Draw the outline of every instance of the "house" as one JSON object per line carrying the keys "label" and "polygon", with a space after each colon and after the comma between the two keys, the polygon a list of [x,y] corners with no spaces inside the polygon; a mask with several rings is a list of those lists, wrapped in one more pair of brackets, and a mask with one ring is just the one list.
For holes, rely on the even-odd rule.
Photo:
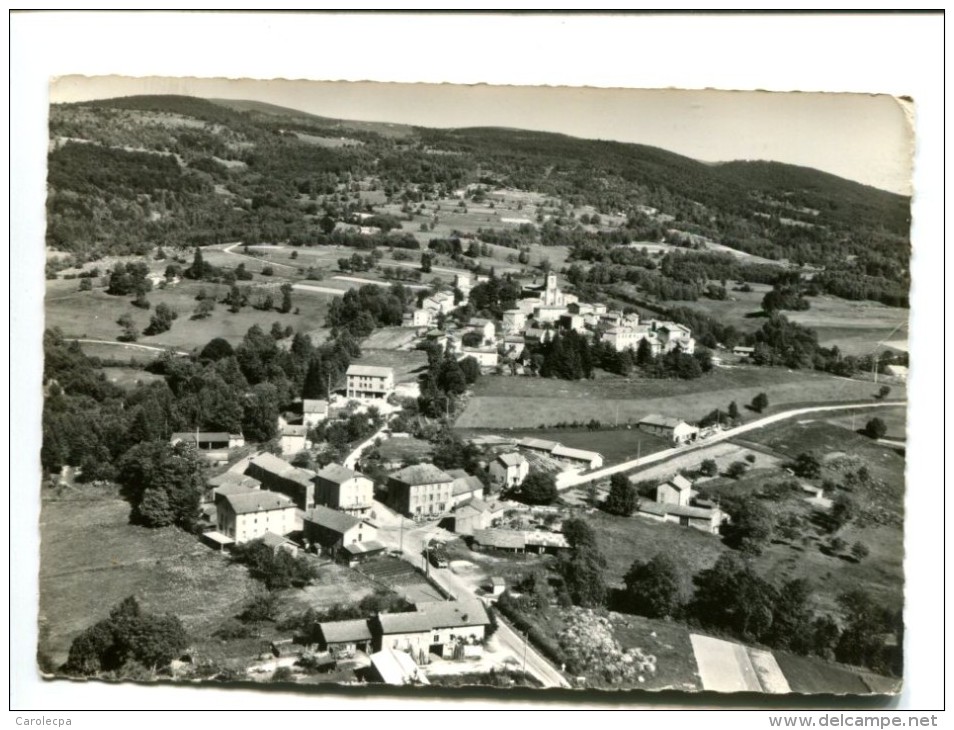
{"label": "house", "polygon": [[223,493],[252,490],[261,488],[261,482],[253,477],[233,472],[228,471],[213,477],[207,479],[207,485],[211,491],[211,496],[213,500],[216,494]]}
{"label": "house", "polygon": [[619,325],[611,328],[603,333],[602,340],[608,342],[618,353],[630,349],[636,350],[643,339],[649,343],[653,356],[659,354],[663,348],[657,334],[650,330],[649,326],[639,326]]}
{"label": "house", "polygon": [[885,368],[885,374],[893,378],[897,381],[902,383],[907,382],[908,376],[908,367],[900,365],[887,365]]}
{"label": "house", "polygon": [[374,644],[368,618],[355,620],[347,620],[323,622],[319,624],[320,647],[324,651],[330,652],[337,658],[353,658],[356,651],[369,652]]}
{"label": "house", "polygon": [[407,653],[389,648],[370,655],[372,677],[384,683],[395,686],[416,685],[429,685],[428,679],[419,669],[412,658]]}
{"label": "house", "polygon": [[688,506],[692,495],[692,483],[687,479],[681,475],[677,475],[668,481],[657,486],[656,491],[656,502],[661,503],[683,506]]}
{"label": "house", "polygon": [[464,601],[441,601],[422,604],[414,612],[379,614],[375,620],[375,639],[380,649],[390,649],[407,652],[411,657],[425,657],[432,653],[447,659],[454,658],[458,645],[467,644],[474,645],[483,642],[490,620],[481,602],[474,600]]}
{"label": "house", "polygon": [[425,327],[430,327],[434,318],[434,311],[430,309],[421,308],[417,308],[407,312],[402,315],[402,326],[418,328]]}
{"label": "house", "polygon": [[280,445],[283,455],[291,455],[296,454],[304,450],[307,445],[307,427],[303,425],[296,425],[286,424],[280,428]]}
{"label": "house", "polygon": [[513,358],[519,358],[523,353],[526,346],[526,342],[523,336],[517,335],[506,335],[504,338],[503,348],[507,356]]}
{"label": "house", "polygon": [[556,447],[561,446],[558,442],[528,437],[518,442],[518,447],[549,455]]}
{"label": "house", "polygon": [[240,544],[263,537],[269,532],[279,536],[283,536],[295,530],[295,504],[286,495],[266,490],[250,489],[245,491],[234,491],[216,496],[216,524],[217,532],[235,543]]}
{"label": "house", "polygon": [[460,469],[446,471],[449,476],[453,477],[453,481],[450,504],[451,508],[473,498],[482,499],[484,495],[484,485],[478,477],[470,475],[465,471]]}
{"label": "house", "polygon": [[491,346],[489,347],[461,347],[462,358],[473,357],[482,368],[495,368],[499,362],[499,355],[496,347]]}
{"label": "house", "polygon": [[192,432],[181,432],[173,433],[170,438],[170,445],[183,443],[197,449],[205,458],[216,464],[227,463],[232,449],[243,447],[245,443],[244,436],[240,434],[231,434],[227,432],[213,432],[196,431]]}
{"label": "house", "polygon": [[245,474],[259,480],[264,488],[284,494],[293,500],[299,509],[307,509],[314,504],[314,481],[315,473],[309,470],[298,468],[270,453],[265,452],[252,458],[244,470]]}
{"label": "house", "polygon": [[472,536],[476,530],[482,530],[488,528],[492,523],[494,514],[489,504],[478,498],[472,498],[457,506],[453,515],[453,530],[457,535]]}
{"label": "house", "polygon": [[303,525],[304,538],[322,554],[338,559],[351,560],[350,555],[343,549],[347,546],[362,543],[375,542],[375,547],[381,544],[376,541],[377,529],[362,519],[324,506],[316,506],[305,514]]}
{"label": "house", "polygon": [[525,341],[531,342],[536,342],[540,344],[545,344],[551,340],[555,334],[554,330],[532,326],[527,328],[524,333]]}
{"label": "house", "polygon": [[454,478],[431,464],[419,464],[406,467],[390,475],[388,481],[387,505],[402,514],[423,518],[437,516],[450,509]]}
{"label": "house", "polygon": [[261,537],[262,543],[271,548],[274,554],[281,550],[287,552],[293,556],[297,556],[299,547],[293,542],[284,536],[268,531]]}
{"label": "house", "polygon": [[498,596],[503,594],[506,591],[507,587],[506,579],[499,576],[494,576],[490,578],[488,586],[490,594],[494,596]]}
{"label": "house", "polygon": [[755,347],[735,346],[732,351],[734,355],[741,357],[751,357],[755,351]]}
{"label": "house", "polygon": [[529,473],[529,463],[525,457],[517,451],[498,455],[490,465],[489,470],[494,485],[504,488],[514,488],[520,485]]}
{"label": "house", "polygon": [[471,318],[467,325],[471,330],[480,334],[482,339],[482,344],[494,344],[496,336],[496,326],[494,322],[488,319],[480,318]]}
{"label": "house", "polygon": [[447,314],[455,309],[454,294],[451,292],[437,292],[431,296],[423,300],[422,307],[430,310],[436,314]]}
{"label": "house", "polygon": [[578,333],[584,333],[586,322],[583,316],[576,314],[568,313],[560,316],[559,320],[559,324],[561,328],[574,331]]}
{"label": "house", "polygon": [[303,399],[302,403],[303,417],[303,425],[308,429],[314,428],[328,417],[329,405],[327,399]]}
{"label": "house", "polygon": [[537,530],[524,530],[525,552],[544,554],[555,554],[569,549],[569,544],[564,535],[560,533]]}
{"label": "house", "polygon": [[653,414],[644,418],[637,423],[637,427],[644,431],[664,438],[675,444],[683,444],[694,441],[698,438],[699,429],[679,419]]}
{"label": "house", "polygon": [[604,460],[603,456],[597,452],[579,449],[575,449],[558,444],[550,453],[552,457],[575,467],[581,467],[587,469],[596,469],[602,467]]}
{"label": "house", "polygon": [[526,538],[523,531],[491,528],[474,530],[471,546],[473,550],[497,550],[508,552],[522,553],[526,551]]}
{"label": "house", "polygon": [[637,515],[661,521],[672,522],[688,527],[692,527],[711,534],[718,534],[722,523],[728,518],[723,511],[717,507],[707,507],[673,504],[662,502],[642,501],[639,505]]}
{"label": "house", "polygon": [[503,311],[502,318],[502,328],[505,334],[516,334],[521,332],[525,329],[527,321],[527,314],[519,309],[512,309]]}
{"label": "house", "polygon": [[394,393],[394,373],[392,368],[367,365],[353,364],[348,367],[346,375],[347,382],[346,389],[346,399],[369,403],[385,401]]}
{"label": "house", "polygon": [[695,340],[692,338],[691,331],[687,326],[672,322],[655,323],[654,329],[661,342],[663,352],[668,353],[678,348],[684,353],[689,354],[693,354],[695,349]]}
{"label": "house", "polygon": [[536,323],[553,323],[558,322],[567,311],[566,306],[547,306],[539,305],[533,309],[533,318]]}
{"label": "house", "polygon": [[315,504],[325,506],[360,517],[370,512],[373,499],[373,481],[364,475],[341,465],[332,463],[320,470],[316,475],[314,496]]}

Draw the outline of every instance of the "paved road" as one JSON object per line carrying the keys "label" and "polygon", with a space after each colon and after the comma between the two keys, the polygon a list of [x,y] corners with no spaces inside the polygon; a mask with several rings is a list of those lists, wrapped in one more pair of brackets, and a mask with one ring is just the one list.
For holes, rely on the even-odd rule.
{"label": "paved road", "polygon": [[678,455],[706,448],[714,444],[725,441],[747,432],[765,427],[793,417],[821,412],[903,406],[907,405],[907,401],[885,401],[876,403],[862,403],[809,407],[780,412],[718,433],[700,442],[661,451],[636,459],[607,467],[586,474],[572,473],[563,473],[557,476],[556,483],[558,489],[566,489],[610,476],[614,474],[631,470],[638,467],[668,459]]}
{"label": "paved road", "polygon": [[155,346],[132,343],[91,339],[75,338],[65,338],[68,340],[83,343],[110,345],[122,347],[128,347],[158,352],[164,352],[168,351],[174,354],[184,356],[189,356],[189,352],[174,349],[169,347]]}
{"label": "paved road", "polygon": [[527,673],[533,676],[546,687],[559,687],[568,688],[572,686],[565,677],[533,649],[524,636],[520,635],[506,623],[498,613],[497,619],[498,627],[496,634],[497,639],[500,645],[510,650],[521,662],[521,667],[525,666]]}

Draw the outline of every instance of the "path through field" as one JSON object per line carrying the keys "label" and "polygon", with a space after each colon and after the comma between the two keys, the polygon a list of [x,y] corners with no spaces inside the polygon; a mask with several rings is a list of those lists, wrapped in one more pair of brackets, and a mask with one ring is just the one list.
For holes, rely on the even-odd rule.
{"label": "path through field", "polygon": [[191,353],[185,351],[164,347],[114,341],[93,339],[73,338],[67,338],[68,340],[83,343],[108,345],[126,348],[132,348],[150,351],[159,352],[159,353],[168,351],[181,356],[186,356]]}
{"label": "path through field", "polygon": [[763,692],[756,670],[744,646],[723,640],[692,634],[690,638],[704,689],[709,691],[724,692]]}

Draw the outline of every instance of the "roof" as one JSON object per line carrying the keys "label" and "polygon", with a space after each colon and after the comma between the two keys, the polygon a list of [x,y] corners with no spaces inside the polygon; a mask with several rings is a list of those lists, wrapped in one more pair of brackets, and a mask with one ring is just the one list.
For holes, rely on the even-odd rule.
{"label": "roof", "polygon": [[223,493],[226,488],[231,489],[238,487],[248,489],[252,489],[260,487],[261,481],[251,476],[233,472],[225,472],[208,479],[207,484],[219,493]]}
{"label": "roof", "polygon": [[561,445],[557,442],[549,441],[532,438],[523,438],[518,444],[518,446],[536,450],[550,451]]}
{"label": "roof", "polygon": [[638,511],[661,516],[669,514],[701,519],[711,519],[718,510],[699,507],[678,505],[666,503],[644,501],[638,506]]}
{"label": "roof", "polygon": [[663,416],[656,414],[652,414],[641,419],[637,425],[650,425],[668,428],[673,428],[686,423],[682,420],[677,418]]}
{"label": "roof", "polygon": [[496,529],[479,529],[474,531],[474,541],[481,545],[500,548],[521,549],[525,548],[526,544],[526,538],[522,531]]}
{"label": "roof", "polygon": [[361,555],[384,551],[385,547],[383,544],[377,541],[367,541],[365,542],[361,542],[349,544],[344,546],[345,550],[352,555]]}
{"label": "roof", "polygon": [[477,317],[469,319],[468,326],[478,326],[483,327],[489,324],[493,325],[494,324],[491,320],[484,318],[475,318]]}
{"label": "roof", "polygon": [[475,497],[473,497],[459,505],[455,513],[458,515],[463,515],[467,511],[471,511],[479,514],[488,511],[491,507],[485,502]]}
{"label": "roof", "polygon": [[319,399],[303,399],[303,413],[326,413],[328,410],[328,404],[327,400]]}
{"label": "roof", "polygon": [[539,545],[565,548],[569,548],[569,544],[564,534],[537,530],[524,531],[524,537],[526,545]]}
{"label": "roof", "polygon": [[429,632],[432,627],[429,619],[423,611],[418,610],[404,613],[389,613],[379,614],[377,618],[383,634],[416,633]]}
{"label": "roof", "polygon": [[424,685],[429,684],[427,678],[418,668],[411,657],[407,653],[389,648],[385,648],[378,652],[369,656],[374,667],[384,682],[391,685],[420,684]]}
{"label": "roof", "polygon": [[255,466],[265,471],[270,473],[298,483],[305,486],[310,486],[313,484],[314,472],[296,467],[268,452],[265,452],[252,458],[249,462],[249,467]]}
{"label": "roof", "polygon": [[419,464],[405,467],[391,474],[390,479],[412,486],[423,484],[441,483],[452,482],[453,478],[437,467],[431,464]]}
{"label": "roof", "polygon": [[596,452],[572,448],[561,445],[557,445],[552,451],[553,456],[585,461],[590,462],[596,459],[603,459],[602,455]]}
{"label": "roof", "polygon": [[362,522],[362,520],[342,512],[322,506],[317,506],[305,513],[304,521],[312,523],[335,531],[342,534]]}
{"label": "roof", "polygon": [[677,474],[665,483],[680,491],[691,489],[693,483],[681,475]]}
{"label": "roof", "polygon": [[363,476],[363,475],[340,464],[332,463],[322,469],[317,473],[317,477],[323,480],[332,482],[336,484],[340,484],[350,479]]}
{"label": "roof", "polygon": [[478,601],[437,601],[420,605],[416,611],[403,613],[380,614],[378,618],[383,634],[430,632],[435,629],[488,625],[490,621],[482,604]]}
{"label": "roof", "polygon": [[452,496],[458,496],[471,493],[478,491],[483,490],[484,486],[480,479],[475,476],[465,475],[467,476],[455,478],[452,488]]}
{"label": "roof", "polygon": [[269,511],[294,507],[294,502],[287,496],[272,491],[258,489],[222,495],[225,500],[236,514],[244,514],[261,511]]}
{"label": "roof", "polygon": [[273,548],[273,549],[285,544],[292,544],[289,540],[282,536],[268,530],[261,538],[264,544]]}
{"label": "roof", "polygon": [[372,637],[367,619],[357,619],[326,622],[319,623],[319,628],[325,643],[338,643],[347,642],[370,641]]}
{"label": "roof", "polygon": [[502,577],[498,576],[494,576],[490,578],[491,585],[497,586],[501,585],[506,586],[506,579]]}
{"label": "roof", "polygon": [[298,436],[303,437],[307,435],[307,427],[302,425],[285,425],[281,430],[281,436]]}
{"label": "roof", "polygon": [[498,455],[496,460],[505,466],[509,467],[514,466],[519,466],[524,463],[526,463],[526,458],[518,452],[510,452],[504,454]]}
{"label": "roof", "polygon": [[173,433],[170,439],[171,442],[181,441],[195,443],[198,435],[198,441],[203,442],[216,442],[223,441],[228,442],[230,439],[230,434],[227,432],[204,432],[200,431],[198,433],[194,432],[179,432]]}
{"label": "roof", "polygon": [[346,374],[348,376],[360,376],[393,377],[393,368],[381,366],[365,365],[353,364],[348,367]]}

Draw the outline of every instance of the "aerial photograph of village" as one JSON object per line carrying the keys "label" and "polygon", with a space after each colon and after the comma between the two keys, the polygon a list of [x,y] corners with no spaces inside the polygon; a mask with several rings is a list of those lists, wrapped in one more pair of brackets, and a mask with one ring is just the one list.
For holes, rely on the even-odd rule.
{"label": "aerial photograph of village", "polygon": [[[53,86],[48,123],[38,669],[46,678],[278,685],[301,694],[327,685],[890,695],[901,691],[904,639],[904,499],[908,360],[910,189],[884,189],[807,166],[767,160],[703,160],[651,145],[474,122],[472,125],[413,124],[322,116],[321,94],[338,94],[347,83],[302,87],[283,104],[262,101],[254,85],[246,97],[90,91],[84,99],[64,101]],[[871,96],[857,99],[857,114],[909,133],[896,100]],[[719,92],[695,92],[691,104],[731,109]],[[774,94],[739,94],[747,113]],[[59,80],[79,99],[83,80]]]}

